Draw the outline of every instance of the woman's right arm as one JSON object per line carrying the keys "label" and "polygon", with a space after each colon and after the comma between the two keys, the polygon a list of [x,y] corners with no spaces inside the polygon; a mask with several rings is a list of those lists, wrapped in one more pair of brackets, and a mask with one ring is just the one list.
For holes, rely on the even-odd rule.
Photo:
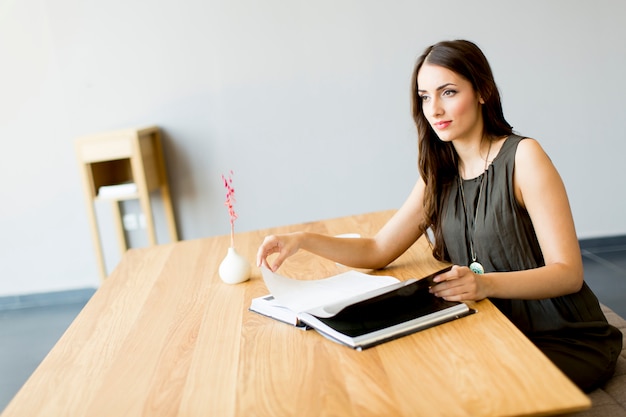
{"label": "woman's right arm", "polygon": [[[423,214],[423,198],[426,184],[419,178],[411,193],[402,206],[374,237],[368,238],[342,238],[307,232],[297,232],[288,234],[267,236],[259,248],[257,255],[257,265],[267,267],[273,271],[277,270],[287,258],[302,249],[315,254],[350,267],[358,268],[377,269],[385,267],[408,249],[421,235],[418,227]],[[273,254],[278,254],[269,265],[267,257]]]}

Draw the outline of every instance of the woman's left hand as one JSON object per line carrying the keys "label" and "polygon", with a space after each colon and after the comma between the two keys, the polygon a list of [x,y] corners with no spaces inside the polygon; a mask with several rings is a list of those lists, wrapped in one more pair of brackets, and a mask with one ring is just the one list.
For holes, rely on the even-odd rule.
{"label": "woman's left hand", "polygon": [[435,285],[430,288],[431,293],[448,301],[480,301],[488,296],[487,286],[484,279],[484,275],[475,274],[466,266],[462,266],[454,265],[450,271],[440,274],[434,278]]}

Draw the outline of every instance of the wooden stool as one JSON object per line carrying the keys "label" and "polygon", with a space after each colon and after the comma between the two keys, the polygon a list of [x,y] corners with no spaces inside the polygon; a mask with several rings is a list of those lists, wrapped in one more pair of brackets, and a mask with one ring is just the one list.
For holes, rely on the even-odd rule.
{"label": "wooden stool", "polygon": [[121,214],[120,201],[138,199],[145,218],[149,245],[157,245],[153,214],[150,201],[150,191],[160,190],[163,201],[170,237],[173,242],[178,240],[172,204],[163,156],[159,128],[155,126],[140,129],[131,129],[86,136],[76,140],[76,150],[81,173],[89,220],[101,279],[105,279],[107,275],[94,205],[96,200],[109,200],[112,204],[119,246],[122,254],[127,250],[127,246]]}

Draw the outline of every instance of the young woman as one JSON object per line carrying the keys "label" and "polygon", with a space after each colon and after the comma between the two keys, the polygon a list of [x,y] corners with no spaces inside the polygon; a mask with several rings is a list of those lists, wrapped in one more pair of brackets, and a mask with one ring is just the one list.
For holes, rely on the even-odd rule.
{"label": "young woman", "polygon": [[[302,249],[346,265],[358,268],[383,268],[404,252],[429,229],[434,236],[432,246],[435,258],[453,263],[452,270],[438,276],[430,292],[447,300],[480,300],[487,297],[566,374],[582,389],[588,392],[601,385],[612,376],[622,344],[621,332],[607,323],[595,296],[583,280],[583,266],[572,216],[563,182],[547,155],[535,140],[515,135],[503,115],[500,97],[489,64],[480,49],[469,41],[459,40],[439,43],[427,48],[416,64],[412,79],[413,116],[418,130],[419,166],[420,177],[404,204],[381,230],[372,238],[344,239],[304,232],[266,237],[257,253],[257,263],[275,271],[287,257]],[[277,254],[269,266],[267,256]]]}

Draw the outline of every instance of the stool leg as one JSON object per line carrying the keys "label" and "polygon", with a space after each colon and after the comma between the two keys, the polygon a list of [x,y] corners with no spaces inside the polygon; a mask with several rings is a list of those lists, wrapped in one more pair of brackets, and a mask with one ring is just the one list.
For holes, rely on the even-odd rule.
{"label": "stool leg", "polygon": [[102,251],[102,245],[100,242],[100,232],[98,229],[98,223],[96,219],[96,210],[93,204],[93,202],[88,192],[85,192],[85,202],[87,206],[87,218],[89,221],[89,226],[91,229],[91,237],[96,257],[96,260],[101,282],[107,278],[106,267],[104,264],[104,255]]}
{"label": "stool leg", "polygon": [[143,175],[143,170],[137,169],[135,179],[138,188],[139,200],[141,210],[145,217],[146,223],[146,227],[149,244],[153,246],[157,244],[155,228],[149,193],[147,189],[146,181]]}
{"label": "stool leg", "polygon": [[125,236],[124,226],[123,225],[121,209],[119,200],[111,201],[111,205],[113,216],[119,248],[122,257],[128,248]]}
{"label": "stool leg", "polygon": [[105,278],[106,280],[107,275],[102,247],[101,245],[100,238],[97,221],[95,214],[95,209],[93,206],[93,202],[88,198],[87,204],[89,205],[88,210],[88,217],[90,225],[92,237],[97,263],[98,271],[101,279],[103,282]]}
{"label": "stool leg", "polygon": [[178,237],[172,202],[168,186],[164,184],[161,188],[161,193],[163,201],[164,208],[167,220],[169,233],[172,242],[178,241]]}
{"label": "stool leg", "polygon": [[107,276],[103,253],[94,205],[93,196],[94,196],[93,185],[90,179],[91,177],[91,168],[89,164],[81,164],[81,175],[84,192],[83,193],[84,195],[90,229],[96,257],[97,268],[102,282]]}
{"label": "stool leg", "polygon": [[142,204],[143,207],[142,210],[145,216],[146,222],[146,227],[149,241],[151,246],[157,245],[156,233],[155,228],[154,219],[149,200],[147,204]]}
{"label": "stool leg", "polygon": [[170,238],[172,242],[178,241],[178,236],[176,224],[170,192],[169,185],[167,178],[163,148],[160,132],[157,132],[154,142],[155,150],[156,165],[159,172],[160,186],[160,190],[163,201],[163,204],[166,216]]}
{"label": "stool leg", "polygon": [[153,246],[157,244],[153,215],[151,207],[149,190],[148,189],[148,183],[146,178],[146,174],[143,162],[143,156],[141,150],[139,137],[133,141],[133,155],[131,158],[131,168],[133,177],[137,188],[140,206],[146,220],[146,226],[149,244]]}

